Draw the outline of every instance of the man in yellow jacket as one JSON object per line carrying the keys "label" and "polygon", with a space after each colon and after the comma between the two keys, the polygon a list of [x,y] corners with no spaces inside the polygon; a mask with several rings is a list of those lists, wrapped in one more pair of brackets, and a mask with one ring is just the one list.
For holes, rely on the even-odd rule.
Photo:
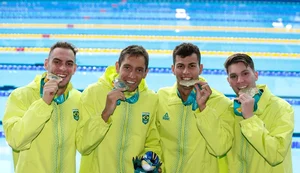
{"label": "man in yellow jacket", "polygon": [[33,81],[29,84],[13,91],[8,98],[3,121],[3,125],[7,142],[11,146],[14,151],[14,163],[16,173],[23,173],[27,172],[34,173],[75,173],[76,168],[75,163],[76,154],[75,135],[79,114],[78,110],[81,93],[72,87],[70,80],[76,69],[76,50],[72,45],[66,42],[58,42],[51,47],[49,55],[44,64],[45,68],[47,72],[41,75],[37,75]]}
{"label": "man in yellow jacket", "polygon": [[174,86],[170,87],[161,88],[158,92],[159,101],[157,114],[157,127],[160,133],[163,156],[164,168],[163,172],[170,173],[210,173],[227,172],[227,165],[219,166],[219,157],[223,156],[231,147],[233,139],[233,116],[231,116],[228,108],[232,102],[222,94],[211,88],[203,78],[198,76],[202,73],[203,66],[200,62],[201,57],[199,49],[197,46],[190,43],[182,43],[175,48],[173,52],[173,59],[172,72],[176,77],[177,81]]}
{"label": "man in yellow jacket", "polygon": [[98,82],[87,87],[84,91],[81,98],[81,104],[80,109],[82,117],[79,122],[76,138],[76,143],[79,151],[82,155],[80,170],[81,173],[133,173],[134,169],[132,159],[134,157],[143,155],[147,151],[152,151],[161,156],[158,133],[155,124],[155,115],[157,104],[157,96],[153,91],[149,90],[144,79],[148,72],[148,67],[149,59],[148,54],[144,48],[136,45],[132,45],[122,50],[118,62],[113,66],[109,66]]}
{"label": "man in yellow jacket", "polygon": [[294,111],[291,105],[282,99],[273,95],[266,85],[256,85],[256,81],[258,78],[258,74],[255,70],[253,61],[251,57],[245,54],[238,53],[229,56],[224,65],[228,74],[227,80],[237,96],[231,107],[232,113],[235,113],[235,138],[233,146],[227,155],[229,168],[229,173],[256,173],[260,172],[267,173],[293,173],[292,168],[291,145],[294,126]]}

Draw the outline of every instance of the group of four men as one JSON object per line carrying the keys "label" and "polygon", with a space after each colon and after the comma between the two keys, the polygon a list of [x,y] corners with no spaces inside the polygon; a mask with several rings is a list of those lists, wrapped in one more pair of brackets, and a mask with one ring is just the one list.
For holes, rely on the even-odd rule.
{"label": "group of four men", "polygon": [[[292,106],[285,101],[272,94],[266,85],[255,85],[259,75],[255,70],[253,61],[250,56],[238,53],[228,57],[224,65],[228,75],[227,79],[237,97],[232,101],[219,92],[211,88],[208,83],[201,75],[203,68],[200,51],[196,45],[189,43],[183,43],[174,48],[172,69],[177,81],[173,86],[159,89],[157,93],[148,88],[145,79],[148,72],[149,56],[146,50],[142,46],[132,45],[122,50],[115,66],[109,66],[96,83],[90,85],[81,93],[72,87],[70,80],[76,69],[76,50],[69,42],[58,42],[51,47],[49,55],[45,60],[44,65],[47,72],[38,76],[28,85],[14,90],[8,98],[3,121],[6,139],[13,150],[15,172],[46,173],[55,172],[74,173],[76,168],[76,149],[82,154],[80,168],[80,173],[134,173],[132,157],[144,155],[147,151],[153,151],[158,155],[162,164],[158,172],[169,173],[255,173],[259,172],[274,173],[292,173],[291,146],[292,137],[294,126],[294,112]],[[126,87],[117,87],[115,81],[122,81]],[[53,73],[55,77],[48,76]]]}

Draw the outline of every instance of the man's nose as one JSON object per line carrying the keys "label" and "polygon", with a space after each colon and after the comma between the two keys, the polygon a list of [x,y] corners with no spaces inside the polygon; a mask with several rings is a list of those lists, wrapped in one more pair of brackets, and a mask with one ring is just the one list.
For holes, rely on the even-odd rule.
{"label": "man's nose", "polygon": [[183,71],[184,75],[185,74],[189,73],[189,71],[187,67],[185,67]]}
{"label": "man's nose", "polygon": [[60,70],[64,71],[65,69],[66,71],[66,65],[61,65],[60,68]]}
{"label": "man's nose", "polygon": [[236,82],[240,83],[244,82],[244,81],[243,77],[238,77],[238,81]]}
{"label": "man's nose", "polygon": [[131,71],[129,74],[130,79],[131,78],[135,78],[136,76],[136,75],[135,71]]}

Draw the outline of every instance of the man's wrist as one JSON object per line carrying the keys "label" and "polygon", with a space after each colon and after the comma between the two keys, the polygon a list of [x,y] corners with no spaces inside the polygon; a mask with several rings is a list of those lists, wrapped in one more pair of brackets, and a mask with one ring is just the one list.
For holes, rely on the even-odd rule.
{"label": "man's wrist", "polygon": [[206,104],[202,105],[199,105],[199,109],[201,113],[206,107]]}
{"label": "man's wrist", "polygon": [[103,110],[101,115],[103,120],[106,122],[107,122],[110,116],[110,114],[108,114],[106,110]]}

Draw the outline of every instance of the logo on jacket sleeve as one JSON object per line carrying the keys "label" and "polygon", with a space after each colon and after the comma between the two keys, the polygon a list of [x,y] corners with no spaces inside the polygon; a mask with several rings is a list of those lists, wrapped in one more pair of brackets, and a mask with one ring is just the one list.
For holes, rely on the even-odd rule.
{"label": "logo on jacket sleeve", "polygon": [[146,124],[149,122],[150,117],[150,113],[148,112],[142,112],[142,121],[145,125]]}
{"label": "logo on jacket sleeve", "polygon": [[169,113],[165,113],[164,117],[163,115],[163,120],[170,120],[170,118],[168,114]]}
{"label": "logo on jacket sleeve", "polygon": [[77,122],[79,119],[79,110],[77,109],[73,109],[73,117]]}

